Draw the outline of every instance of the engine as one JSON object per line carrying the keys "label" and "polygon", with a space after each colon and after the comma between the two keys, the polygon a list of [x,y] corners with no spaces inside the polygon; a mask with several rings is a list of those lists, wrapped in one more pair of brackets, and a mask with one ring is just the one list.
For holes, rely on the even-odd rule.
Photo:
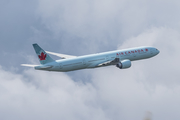
{"label": "engine", "polygon": [[127,59],[128,60],[124,60],[117,64],[116,67],[120,68],[121,69],[125,69],[131,67],[131,61]]}

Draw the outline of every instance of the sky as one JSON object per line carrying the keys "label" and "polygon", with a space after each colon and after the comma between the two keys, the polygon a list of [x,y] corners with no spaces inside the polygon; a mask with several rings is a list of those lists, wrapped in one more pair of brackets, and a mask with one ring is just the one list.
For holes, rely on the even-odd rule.
{"label": "sky", "polygon": [[[41,119],[46,120],[125,120],[143,120],[149,115],[154,120],[179,120],[180,116],[180,79],[179,75],[180,71],[179,65],[180,41],[180,18],[179,14],[180,8],[180,1],[176,0],[80,0],[33,0],[29,1],[19,0],[0,0],[0,52],[1,56],[0,63],[0,120],[37,120]],[[114,66],[94,69],[82,70],[64,73],[58,72],[37,71],[32,68],[26,68],[19,65],[24,63],[33,64],[40,64],[32,46],[33,43],[38,43],[44,50],[65,54],[73,55],[77,56],[114,50],[142,46],[153,46],[159,49],[161,53],[150,59],[132,62],[132,67],[128,69],[122,70]],[[59,59],[56,57],[52,56],[53,59]]]}

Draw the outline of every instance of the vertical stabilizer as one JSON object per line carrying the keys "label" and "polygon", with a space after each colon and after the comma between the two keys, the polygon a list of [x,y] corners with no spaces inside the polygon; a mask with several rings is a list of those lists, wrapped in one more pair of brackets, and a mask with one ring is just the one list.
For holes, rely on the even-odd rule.
{"label": "vertical stabilizer", "polygon": [[37,55],[39,60],[41,64],[44,64],[55,61],[41,48],[38,44],[33,44],[33,46]]}

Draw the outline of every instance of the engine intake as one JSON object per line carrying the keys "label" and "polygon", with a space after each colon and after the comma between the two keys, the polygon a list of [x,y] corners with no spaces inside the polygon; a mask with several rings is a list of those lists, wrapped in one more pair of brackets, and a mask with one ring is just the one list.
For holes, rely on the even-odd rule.
{"label": "engine intake", "polygon": [[121,69],[125,69],[131,67],[131,61],[127,59],[128,60],[123,60],[119,63],[115,66]]}

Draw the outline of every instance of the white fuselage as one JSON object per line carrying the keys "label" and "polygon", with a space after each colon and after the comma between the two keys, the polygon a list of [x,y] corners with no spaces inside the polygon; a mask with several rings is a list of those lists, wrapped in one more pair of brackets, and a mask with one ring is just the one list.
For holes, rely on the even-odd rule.
{"label": "white fuselage", "polygon": [[[76,70],[83,69],[91,68],[102,67],[97,65],[104,63],[105,63],[109,61],[113,61],[114,59],[119,58],[120,61],[127,60],[133,61],[136,60],[146,59],[154,56],[158,54],[159,52],[160,51],[153,47],[136,47],[138,48],[133,48],[129,49],[119,50],[107,52],[94,54],[89,55],[81,56],[75,58],[67,59],[63,59],[57,60],[53,62],[39,66],[35,67],[35,69],[39,70],[56,71],[64,72]],[[108,66],[112,64],[108,64],[104,66]]]}

